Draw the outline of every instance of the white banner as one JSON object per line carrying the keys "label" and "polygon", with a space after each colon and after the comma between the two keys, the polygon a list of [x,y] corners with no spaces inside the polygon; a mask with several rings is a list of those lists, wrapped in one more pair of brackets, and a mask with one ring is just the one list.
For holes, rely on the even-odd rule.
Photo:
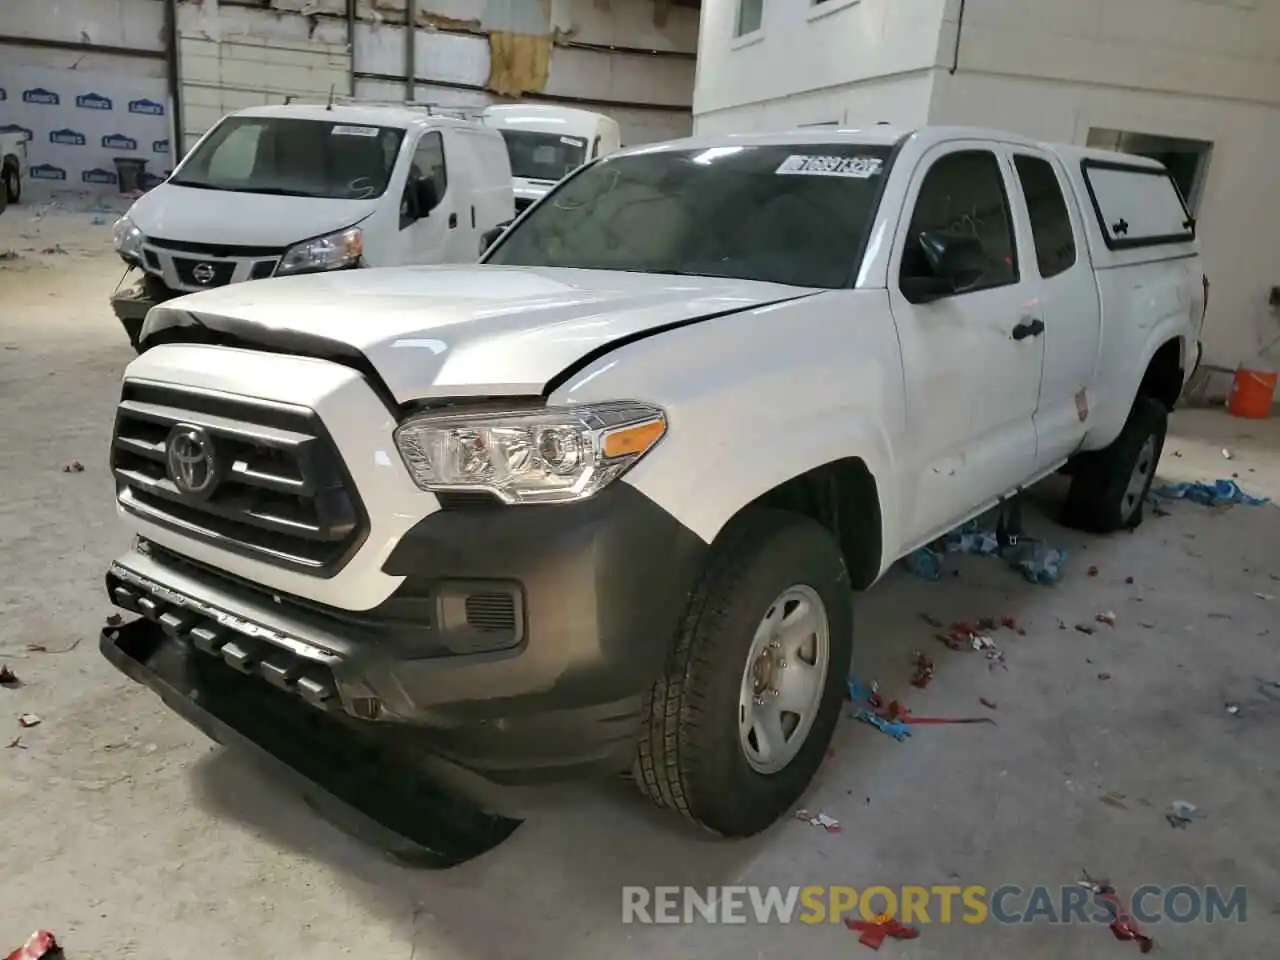
{"label": "white banner", "polygon": [[126,157],[147,161],[139,186],[145,189],[166,176],[172,167],[170,140],[171,122],[165,80],[112,74],[97,74],[0,63],[0,132],[23,132],[28,140],[26,179],[53,189],[73,189],[107,193],[119,191],[115,158]]}

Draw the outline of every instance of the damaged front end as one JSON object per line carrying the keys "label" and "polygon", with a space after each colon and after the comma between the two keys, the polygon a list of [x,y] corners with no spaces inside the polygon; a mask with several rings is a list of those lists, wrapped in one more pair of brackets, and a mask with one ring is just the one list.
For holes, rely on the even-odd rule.
{"label": "damaged front end", "polygon": [[361,722],[350,711],[369,707],[340,692],[342,658],[144,579],[116,563],[107,575],[107,590],[115,605],[140,615],[130,623],[103,628],[99,650],[121,672],[157,693],[166,705],[218,743],[238,746],[269,762],[325,818],[345,832],[415,866],[442,868],[465,862],[503,842],[521,821],[490,812],[461,771],[449,771],[418,742],[427,733],[404,725]]}

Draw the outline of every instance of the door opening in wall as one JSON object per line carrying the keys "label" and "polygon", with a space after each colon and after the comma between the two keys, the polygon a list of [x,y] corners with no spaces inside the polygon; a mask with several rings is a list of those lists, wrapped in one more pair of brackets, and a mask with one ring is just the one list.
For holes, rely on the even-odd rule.
{"label": "door opening in wall", "polygon": [[1112,150],[1151,158],[1165,165],[1182,194],[1192,215],[1197,215],[1213,144],[1207,141],[1101,128],[1091,128],[1086,145],[1090,147]]}

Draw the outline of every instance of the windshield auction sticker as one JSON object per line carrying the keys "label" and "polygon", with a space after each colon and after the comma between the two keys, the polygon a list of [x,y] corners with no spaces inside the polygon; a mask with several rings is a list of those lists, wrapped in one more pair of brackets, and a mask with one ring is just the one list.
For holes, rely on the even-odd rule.
{"label": "windshield auction sticker", "polygon": [[331,135],[338,136],[351,136],[372,137],[377,136],[379,128],[370,126],[342,125],[335,125],[331,130]]}
{"label": "windshield auction sticker", "polygon": [[845,177],[866,179],[879,174],[882,168],[882,159],[875,157],[852,157],[809,155],[790,155],[774,173],[781,175],[804,175]]}

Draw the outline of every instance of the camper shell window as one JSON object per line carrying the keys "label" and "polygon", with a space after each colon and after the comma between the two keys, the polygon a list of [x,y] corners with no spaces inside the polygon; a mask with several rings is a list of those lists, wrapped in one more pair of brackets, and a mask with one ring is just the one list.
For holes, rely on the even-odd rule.
{"label": "camper shell window", "polygon": [[1109,249],[1120,250],[1168,244],[1190,243],[1196,239],[1196,224],[1170,174],[1162,168],[1087,158],[1081,161],[1082,173],[1102,235]]}

